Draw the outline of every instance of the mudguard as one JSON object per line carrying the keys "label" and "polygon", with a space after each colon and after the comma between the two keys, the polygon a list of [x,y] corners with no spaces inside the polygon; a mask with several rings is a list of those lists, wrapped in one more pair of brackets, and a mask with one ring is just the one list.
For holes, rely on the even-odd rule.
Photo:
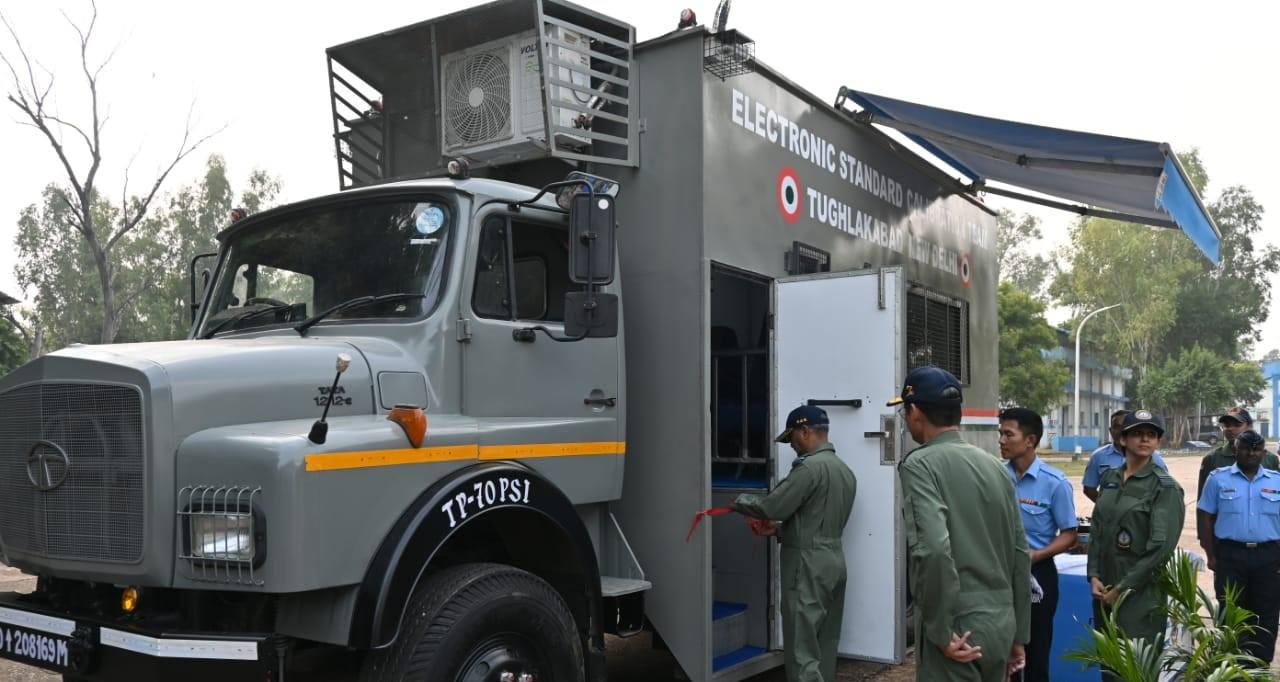
{"label": "mudguard", "polygon": [[577,549],[586,579],[590,613],[590,642],[603,646],[602,620],[603,614],[599,572],[592,541],[573,504],[558,487],[528,467],[508,462],[488,462],[468,467],[438,481],[414,501],[389,532],[371,562],[358,594],[351,625],[350,646],[363,649],[389,646],[398,635],[410,597],[439,548],[467,524],[495,510],[521,508],[542,515],[562,530]]}

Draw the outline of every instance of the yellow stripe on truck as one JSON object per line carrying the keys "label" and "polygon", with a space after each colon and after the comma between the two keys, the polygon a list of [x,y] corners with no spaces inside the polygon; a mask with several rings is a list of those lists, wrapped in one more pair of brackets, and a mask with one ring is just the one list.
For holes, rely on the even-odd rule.
{"label": "yellow stripe on truck", "polygon": [[480,446],[479,456],[481,460],[518,459],[553,457],[601,455],[619,455],[625,453],[625,442],[588,442],[584,443],[562,443]]}
{"label": "yellow stripe on truck", "polygon": [[598,455],[625,455],[625,442],[587,442],[583,443],[555,443],[479,446],[474,444],[466,445],[328,453],[307,455],[305,461],[306,471],[325,471],[392,466],[464,460],[496,460]]}

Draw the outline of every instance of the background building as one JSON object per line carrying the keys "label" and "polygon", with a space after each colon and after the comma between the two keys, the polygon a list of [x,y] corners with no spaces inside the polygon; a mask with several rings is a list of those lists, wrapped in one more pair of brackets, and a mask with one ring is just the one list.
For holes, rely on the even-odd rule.
{"label": "background building", "polygon": [[1280,437],[1280,426],[1277,422],[1277,416],[1280,412],[1280,359],[1262,364],[1262,372],[1267,381],[1261,400],[1255,405],[1248,408],[1255,419],[1255,429],[1265,436],[1271,438]]}
{"label": "background building", "polygon": [[[1068,329],[1058,328],[1058,347],[1046,352],[1047,357],[1065,360],[1072,376],[1062,390],[1061,398],[1044,416],[1046,435],[1044,442],[1056,450],[1071,452],[1078,443],[1086,454],[1108,440],[1109,415],[1114,411],[1128,407],[1129,398],[1126,394],[1126,384],[1133,376],[1132,370],[1118,365],[1109,358],[1101,357],[1087,341],[1081,345],[1080,392],[1080,413],[1073,416],[1075,369],[1074,342]],[[1077,420],[1080,425],[1078,441],[1076,437]]]}

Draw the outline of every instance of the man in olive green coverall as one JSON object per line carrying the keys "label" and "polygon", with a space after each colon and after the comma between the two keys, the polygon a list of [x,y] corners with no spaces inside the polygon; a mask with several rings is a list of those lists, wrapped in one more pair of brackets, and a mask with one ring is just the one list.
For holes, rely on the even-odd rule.
{"label": "man in olive green coverall", "polygon": [[911,592],[914,598],[917,657],[917,680],[1002,682],[1025,665],[1025,644],[1030,638],[1030,561],[1023,525],[1010,478],[998,458],[962,441],[959,432],[962,398],[960,383],[948,372],[936,367],[920,367],[907,375],[901,395],[887,404],[903,404],[902,413],[912,437],[923,445],[909,453],[898,468],[904,495],[903,513],[910,559]]}
{"label": "man in olive green coverall", "polygon": [[[841,538],[856,495],[856,478],[827,440],[829,420],[822,408],[805,405],[792,410],[776,442],[789,443],[798,455],[788,476],[767,496],[745,494],[738,497],[733,507],[742,514],[771,522],[763,532],[770,535],[776,533],[783,548],[781,559],[782,610],[785,672],[788,682],[834,682],[845,597],[846,568]],[[777,531],[772,522],[782,523]]]}

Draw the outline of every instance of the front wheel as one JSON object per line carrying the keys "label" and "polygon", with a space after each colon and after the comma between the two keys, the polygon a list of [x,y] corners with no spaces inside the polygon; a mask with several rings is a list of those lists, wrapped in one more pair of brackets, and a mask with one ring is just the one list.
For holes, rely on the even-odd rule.
{"label": "front wheel", "polygon": [[386,649],[370,652],[363,663],[360,682],[584,682],[583,648],[572,616],[560,595],[546,582],[527,572],[500,564],[462,564],[426,578],[412,596],[397,640]]}

